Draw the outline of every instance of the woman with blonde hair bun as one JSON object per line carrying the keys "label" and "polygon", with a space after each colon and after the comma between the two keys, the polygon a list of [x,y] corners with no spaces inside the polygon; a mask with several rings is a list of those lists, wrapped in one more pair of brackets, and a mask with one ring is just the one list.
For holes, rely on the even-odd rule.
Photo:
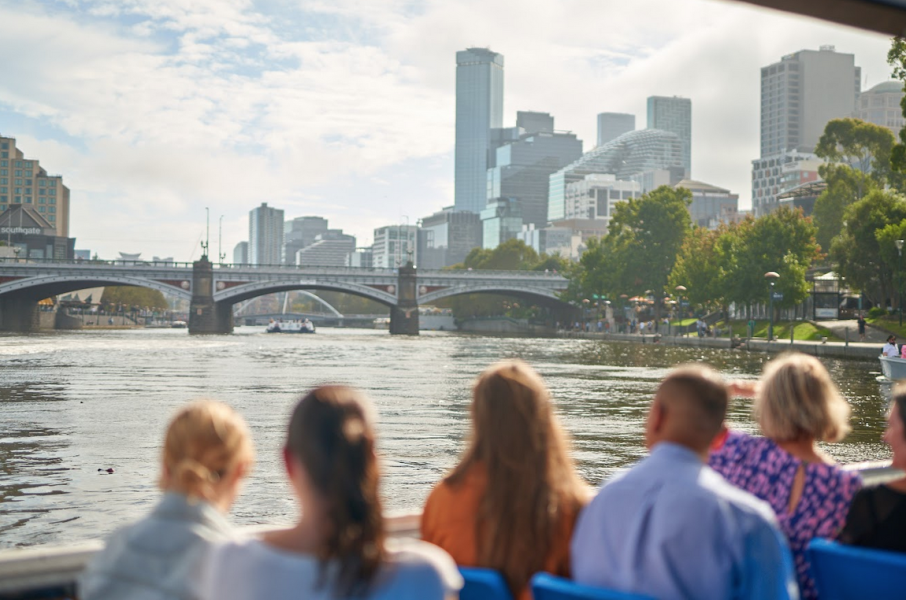
{"label": "woman with blonde hair bun", "polygon": [[193,599],[198,597],[198,581],[205,556],[214,543],[232,538],[231,528],[224,517],[238,494],[241,482],[249,470],[255,453],[245,421],[227,405],[212,401],[198,401],[178,411],[168,426],[162,453],[162,467],[159,486],[165,494],[150,514],[141,520],[114,533],[107,542],[106,547],[90,564],[80,582],[80,597],[84,600],[106,600],[136,598],[144,600]]}
{"label": "woman with blonde hair bun", "polygon": [[570,455],[567,437],[556,417],[548,390],[541,377],[526,362],[508,361],[491,366],[480,375],[474,386],[471,410],[472,430],[468,446],[458,465],[431,493],[424,508],[421,526],[422,538],[447,550],[457,563],[464,566],[491,568],[500,571],[515,597],[527,600],[532,596],[527,584],[534,573],[544,570],[563,577],[570,574],[570,541],[576,518],[589,497],[589,490],[577,473]]}
{"label": "woman with blonde hair bun", "polygon": [[751,382],[731,384],[731,394],[754,397],[753,413],[764,437],[751,436],[740,432],[730,432],[712,452],[709,465],[731,483],[768,502],[774,510],[781,528],[788,538],[795,564],[802,599],[817,598],[805,550],[814,537],[834,539],[840,534],[852,499],[862,485],[858,473],[843,470],[816,446],[818,442],[840,442],[849,432],[850,406],[841,395],[825,367],[817,358],[799,353],[787,353],[767,363],[760,384]]}

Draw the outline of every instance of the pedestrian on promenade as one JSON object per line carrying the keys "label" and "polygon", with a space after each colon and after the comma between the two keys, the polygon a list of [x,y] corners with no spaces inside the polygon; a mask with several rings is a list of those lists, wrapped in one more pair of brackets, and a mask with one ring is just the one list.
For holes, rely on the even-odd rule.
{"label": "pedestrian on promenade", "polygon": [[863,314],[860,312],[858,316],[857,323],[859,337],[861,342],[865,342],[866,326],[866,321]]}
{"label": "pedestrian on promenade", "polygon": [[566,436],[557,419],[548,390],[540,376],[524,362],[510,361],[490,367],[480,376],[473,389],[471,441],[458,465],[430,494],[423,511],[421,527],[423,539],[447,550],[460,565],[495,569],[502,573],[515,598],[530,600],[529,580],[534,573],[542,571],[569,577],[569,546],[575,521],[590,492],[576,472],[570,453]]}
{"label": "pedestrian on promenade", "polygon": [[152,600],[191,600],[199,598],[199,580],[205,557],[215,543],[232,537],[232,529],[223,515],[229,511],[253,459],[253,445],[243,419],[225,404],[202,400],[179,411],[169,425],[163,447],[162,470],[159,484],[165,495],[147,517],[113,534],[100,554],[93,559],[80,581],[80,597],[84,600],[119,600],[133,598]]}
{"label": "pedestrian on promenade", "polygon": [[202,600],[326,600],[355,598],[359,600],[443,600],[457,595],[463,581],[450,556],[435,546],[415,540],[391,549],[387,544],[379,485],[380,471],[376,454],[372,409],[362,394],[344,386],[326,386],[313,389],[298,402],[291,416],[283,457],[290,486],[299,506],[299,518],[293,527],[270,532],[261,537],[226,543],[215,549],[207,566],[202,587]]}
{"label": "pedestrian on promenade", "polygon": [[831,443],[841,441],[849,431],[850,406],[840,393],[823,364],[815,357],[799,353],[788,353],[768,363],[760,384],[745,382],[734,385],[733,390],[737,395],[754,397],[753,412],[764,438],[732,430],[711,453],[709,464],[732,484],[769,503],[777,516],[781,528],[788,538],[795,562],[802,599],[812,599],[817,597],[806,552],[809,542],[816,537],[834,539],[839,535],[854,495],[862,487],[858,472],[842,470],[829,455],[818,448],[818,442]]}
{"label": "pedestrian on promenade", "polygon": [[798,599],[790,551],[768,504],[731,485],[705,464],[714,439],[722,429],[729,398],[727,388],[717,373],[708,367],[690,366],[674,370],[658,387],[645,424],[645,442],[651,454],[632,468],[604,484],[597,496],[580,515],[571,545],[572,574],[578,583],[663,599],[736,600]]}

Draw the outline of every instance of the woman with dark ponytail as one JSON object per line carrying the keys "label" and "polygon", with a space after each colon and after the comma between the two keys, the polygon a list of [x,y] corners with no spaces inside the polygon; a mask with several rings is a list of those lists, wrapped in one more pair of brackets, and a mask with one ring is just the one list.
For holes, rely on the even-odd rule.
{"label": "woman with dark ponytail", "polygon": [[293,599],[322,600],[354,598],[372,600],[440,600],[457,593],[463,582],[451,558],[435,546],[415,541],[392,551],[386,543],[379,487],[379,473],[370,405],[357,391],[343,386],[324,386],[311,391],[299,401],[291,418],[283,456],[289,481],[302,513],[294,527],[265,534],[263,538],[225,544],[214,553],[206,574],[203,597],[213,600]]}

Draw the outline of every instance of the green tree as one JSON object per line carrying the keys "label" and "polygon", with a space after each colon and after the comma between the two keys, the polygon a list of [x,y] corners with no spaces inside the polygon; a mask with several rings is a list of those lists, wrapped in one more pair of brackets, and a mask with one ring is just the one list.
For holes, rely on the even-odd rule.
{"label": "green tree", "polygon": [[819,170],[822,177],[827,183],[827,188],[816,200],[812,216],[817,229],[816,239],[822,250],[826,251],[830,249],[833,239],[843,230],[843,217],[845,209],[879,187],[872,177],[847,165],[830,164],[821,166]]}
{"label": "green tree", "polygon": [[852,166],[865,174],[871,174],[872,178],[881,185],[885,183],[891,171],[890,160],[891,151],[895,143],[895,138],[887,128],[853,118],[829,120],[815,150],[816,154],[832,163],[840,163]]}
{"label": "green tree", "polygon": [[101,305],[113,305],[136,306],[144,308],[157,309],[167,309],[169,305],[163,294],[159,291],[148,288],[128,286],[106,286],[101,299]]}
{"label": "green tree", "polygon": [[725,250],[734,254],[724,281],[728,289],[730,300],[745,305],[767,301],[769,288],[764,276],[769,270],[780,274],[775,290],[784,294],[784,300],[775,304],[776,309],[798,305],[808,297],[809,287],[805,279],[806,271],[821,254],[815,238],[817,230],[811,220],[803,216],[802,211],[784,207],[757,219],[749,218],[735,228],[730,236],[723,240]]}
{"label": "green tree", "polygon": [[[889,225],[899,225],[906,217],[906,199],[892,191],[874,190],[865,197],[847,208],[844,214],[845,226],[840,235],[835,238],[831,247],[831,256],[838,265],[838,272],[846,278],[852,287],[862,290],[873,303],[881,306],[894,296],[894,279],[897,263],[891,260],[886,234]],[[883,247],[879,234],[886,243]]]}
{"label": "green tree", "polygon": [[727,296],[725,282],[727,270],[727,255],[722,251],[721,236],[728,235],[730,228],[725,226],[718,230],[710,230],[700,227],[694,228],[684,242],[668,280],[668,293],[672,294],[677,286],[683,286],[687,289],[683,296],[691,305],[709,308],[725,306]]}
{"label": "green tree", "polygon": [[[906,82],[906,39],[899,37],[893,38],[887,59],[892,68],[892,74],[894,78],[902,82]],[[902,174],[906,172],[906,126],[898,132],[899,142],[892,148],[890,159],[892,170]],[[906,95],[901,100],[901,109],[904,116],[906,116]],[[897,188],[903,190],[902,185]]]}

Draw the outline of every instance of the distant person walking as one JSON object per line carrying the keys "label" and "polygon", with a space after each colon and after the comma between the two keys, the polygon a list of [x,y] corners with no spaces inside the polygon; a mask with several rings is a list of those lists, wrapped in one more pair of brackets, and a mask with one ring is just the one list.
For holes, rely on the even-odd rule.
{"label": "distant person walking", "polygon": [[866,321],[863,314],[860,312],[857,321],[858,331],[860,342],[865,342],[866,325]]}

